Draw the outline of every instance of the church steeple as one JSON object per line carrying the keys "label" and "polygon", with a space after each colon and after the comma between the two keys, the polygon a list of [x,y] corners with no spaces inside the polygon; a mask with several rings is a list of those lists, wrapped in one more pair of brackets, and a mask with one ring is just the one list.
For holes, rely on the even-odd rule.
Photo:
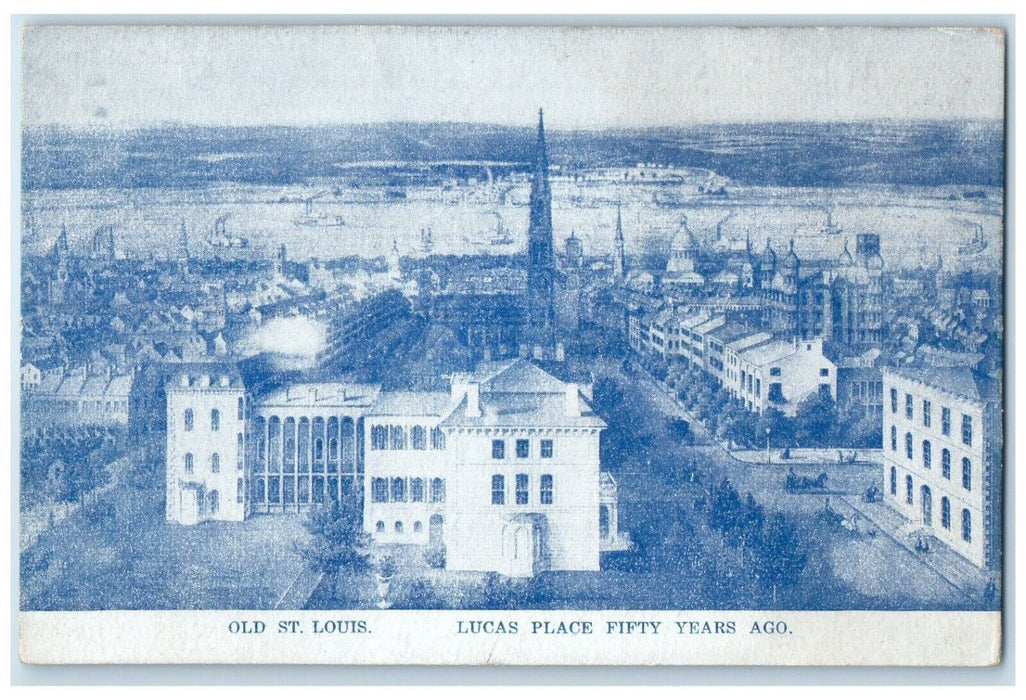
{"label": "church steeple", "polygon": [[625,278],[625,260],[621,205],[618,204],[617,209],[616,232],[614,242],[614,257],[613,264],[614,280],[619,281]]}
{"label": "church steeple", "polygon": [[554,305],[554,250],[551,209],[551,192],[549,183],[547,151],[544,132],[543,111],[539,110],[537,145],[530,195],[530,214],[528,236],[528,258],[527,279],[529,339],[535,346],[553,344]]}

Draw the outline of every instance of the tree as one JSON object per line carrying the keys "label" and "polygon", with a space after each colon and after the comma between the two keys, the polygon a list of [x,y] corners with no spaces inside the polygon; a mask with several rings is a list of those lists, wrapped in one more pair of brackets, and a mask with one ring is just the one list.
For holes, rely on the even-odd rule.
{"label": "tree", "polygon": [[760,537],[756,538],[753,549],[754,565],[758,578],[762,585],[772,590],[772,603],[776,606],[778,589],[791,587],[797,583],[807,564],[807,555],[801,545],[794,525],[786,519],[783,514],[777,513],[765,524]]}
{"label": "tree", "polygon": [[328,505],[318,505],[311,508],[304,525],[311,538],[300,548],[300,553],[305,561],[316,571],[337,579],[339,572],[362,573],[371,569],[370,557],[367,551],[370,544],[370,537],[365,533],[354,509],[344,509],[333,499]]}
{"label": "tree", "polygon": [[837,409],[833,399],[827,392],[816,392],[803,400],[798,404],[795,417],[796,436],[802,445],[830,445],[835,437],[835,429],[837,425]]}

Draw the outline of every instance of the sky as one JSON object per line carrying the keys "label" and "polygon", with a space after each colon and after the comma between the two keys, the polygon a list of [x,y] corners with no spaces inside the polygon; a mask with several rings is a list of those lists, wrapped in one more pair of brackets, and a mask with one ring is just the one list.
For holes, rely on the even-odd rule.
{"label": "sky", "polygon": [[432,121],[530,124],[539,106],[545,108],[549,126],[559,129],[670,126],[715,122],[798,120],[839,121],[874,119],[1001,119],[1004,111],[1004,36],[984,29],[874,28],[579,28],[385,27],[65,26],[22,29],[21,115],[24,126],[52,125],[129,127],[171,122],[207,125],[303,125],[400,121]]}

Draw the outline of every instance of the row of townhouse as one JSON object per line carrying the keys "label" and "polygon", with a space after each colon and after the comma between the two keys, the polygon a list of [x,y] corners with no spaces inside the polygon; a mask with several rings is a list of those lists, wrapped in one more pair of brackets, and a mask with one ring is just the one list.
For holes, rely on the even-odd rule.
{"label": "row of townhouse", "polygon": [[837,399],[837,368],[823,353],[823,339],[783,339],[739,323],[728,322],[725,315],[713,315],[706,311],[690,313],[664,308],[654,313],[647,313],[642,309],[630,312],[628,318],[628,339],[633,350],[640,354],[654,354],[669,362],[678,362],[701,369],[711,376],[749,411],[761,413],[771,406],[793,417],[800,402],[816,392]]}

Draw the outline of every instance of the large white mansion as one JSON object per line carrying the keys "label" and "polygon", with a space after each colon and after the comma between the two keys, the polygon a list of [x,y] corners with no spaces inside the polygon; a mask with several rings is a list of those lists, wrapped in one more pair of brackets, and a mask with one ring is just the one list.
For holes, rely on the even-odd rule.
{"label": "large white mansion", "polygon": [[329,499],[362,503],[364,527],[376,542],[414,544],[445,549],[446,567],[458,570],[495,571],[512,576],[530,576],[542,570],[598,570],[600,550],[621,548],[625,541],[618,533],[615,480],[600,471],[599,437],[606,424],[589,407],[591,386],[560,381],[525,359],[482,364],[474,373],[452,375],[450,392],[385,392],[377,384],[299,383],[251,395],[233,363],[186,365],[167,384],[167,520],[188,525],[210,520],[241,520],[260,512],[298,512]]}

